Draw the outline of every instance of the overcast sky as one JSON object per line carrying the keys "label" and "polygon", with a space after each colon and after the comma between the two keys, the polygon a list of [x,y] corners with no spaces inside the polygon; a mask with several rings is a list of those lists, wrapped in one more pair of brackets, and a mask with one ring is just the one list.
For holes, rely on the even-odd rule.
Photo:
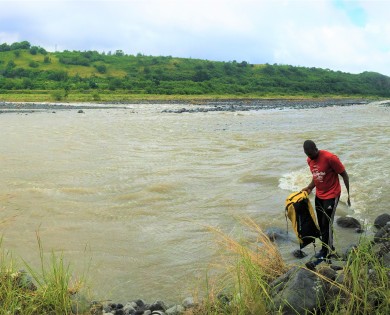
{"label": "overcast sky", "polygon": [[49,51],[78,50],[96,50],[102,53],[121,49],[127,54],[141,54],[157,56],[189,57],[219,61],[245,61],[255,64],[287,64],[297,66],[316,67],[353,73],[360,73],[364,71],[374,71],[390,76],[390,0],[188,0],[24,0],[0,0],[0,43],[11,43],[27,40],[33,45],[40,46]]}

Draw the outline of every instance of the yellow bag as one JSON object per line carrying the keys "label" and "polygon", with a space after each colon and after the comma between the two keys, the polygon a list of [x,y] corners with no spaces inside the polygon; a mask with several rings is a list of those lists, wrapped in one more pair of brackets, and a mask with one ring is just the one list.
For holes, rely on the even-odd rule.
{"label": "yellow bag", "polygon": [[285,213],[292,223],[293,229],[298,238],[300,245],[300,250],[306,246],[311,243],[315,242],[315,238],[320,238],[320,231],[314,211],[306,191],[291,193],[286,200],[285,205]]}

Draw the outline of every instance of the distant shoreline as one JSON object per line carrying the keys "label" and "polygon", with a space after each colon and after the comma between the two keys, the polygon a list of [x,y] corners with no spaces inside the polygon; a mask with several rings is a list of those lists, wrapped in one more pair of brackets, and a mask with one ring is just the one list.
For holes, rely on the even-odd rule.
{"label": "distant shoreline", "polygon": [[362,98],[342,98],[308,99],[304,98],[300,99],[266,98],[257,99],[251,98],[245,98],[237,99],[231,98],[223,99],[205,98],[203,99],[138,99],[126,101],[98,102],[32,102],[24,102],[0,101],[0,110],[34,110],[69,109],[91,109],[114,108],[124,108],[128,105],[147,104],[163,104],[199,106],[235,106],[240,108],[251,107],[304,107],[335,106],[362,104],[366,104],[373,101]]}

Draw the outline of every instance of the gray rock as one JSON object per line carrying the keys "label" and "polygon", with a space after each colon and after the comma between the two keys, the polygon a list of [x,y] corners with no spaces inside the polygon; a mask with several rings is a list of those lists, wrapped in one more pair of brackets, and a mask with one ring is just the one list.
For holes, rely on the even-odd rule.
{"label": "gray rock", "polygon": [[14,275],[14,280],[17,285],[22,288],[28,290],[32,291],[36,291],[37,289],[36,285],[34,284],[33,279],[25,270],[21,269]]}
{"label": "gray rock", "polygon": [[123,308],[126,314],[133,314],[131,313],[135,312],[134,303],[136,306],[136,303],[132,302],[125,304],[124,308]]}
{"label": "gray rock", "polygon": [[87,300],[85,296],[79,293],[76,293],[71,295],[71,308],[73,313],[76,314],[83,314],[90,310],[91,308],[91,302]]}
{"label": "gray rock", "polygon": [[350,217],[339,217],[336,221],[337,225],[344,228],[350,228],[361,229],[361,225],[359,221],[357,219]]}
{"label": "gray rock", "polygon": [[165,311],[166,315],[180,315],[184,313],[185,309],[182,305],[176,305],[172,307]]}
{"label": "gray rock", "polygon": [[388,242],[376,243],[372,248],[371,250],[373,254],[380,258],[384,258],[383,257],[390,252],[390,241]]}
{"label": "gray rock", "polygon": [[334,281],[336,278],[337,273],[336,272],[334,269],[328,266],[321,266],[318,271],[318,273],[330,280]]}
{"label": "gray rock", "polygon": [[339,270],[343,270],[346,264],[346,261],[339,261],[335,260],[333,261],[332,262],[332,263],[330,267],[334,270],[338,271]]}
{"label": "gray rock", "polygon": [[187,297],[187,298],[183,300],[182,304],[185,309],[187,309],[192,308],[196,306],[196,303],[195,303],[193,298],[191,297]]}
{"label": "gray rock", "polygon": [[299,249],[295,250],[292,253],[293,256],[299,259],[306,257],[308,255],[305,252]]}
{"label": "gray rock", "polygon": [[[92,315],[102,315],[103,313],[103,304],[100,302],[96,301],[92,301],[91,304],[89,312]],[[76,312],[75,314],[77,314]],[[73,313],[73,310],[72,311]]]}
{"label": "gray rock", "polygon": [[273,297],[275,309],[283,309],[283,314],[287,315],[304,314],[308,311],[313,311],[325,303],[325,286],[323,281],[314,273],[306,269],[300,268],[290,275],[289,279]]}
{"label": "gray rock", "polygon": [[374,224],[374,226],[379,229],[385,226],[390,220],[390,214],[385,213],[380,215],[375,219]]}
{"label": "gray rock", "polygon": [[292,274],[296,273],[297,269],[297,267],[294,267],[292,268],[284,274],[279,277],[272,282],[271,282],[270,286],[275,294],[279,292],[282,288],[283,290],[283,284],[287,282],[290,278]]}
{"label": "gray rock", "polygon": [[386,268],[390,268],[390,254],[389,252],[387,253],[383,256],[383,264]]}
{"label": "gray rock", "polygon": [[374,241],[375,243],[388,241],[390,237],[390,224],[386,224],[385,226],[381,228],[375,233],[374,237]]}
{"label": "gray rock", "polygon": [[167,308],[164,302],[162,301],[156,301],[152,304],[151,304],[149,308],[152,312],[157,311],[163,311],[164,311],[164,313]]}
{"label": "gray rock", "polygon": [[347,260],[349,256],[353,253],[354,253],[358,246],[355,244],[350,244],[345,250],[342,257],[343,257],[344,260]]}
{"label": "gray rock", "polygon": [[276,227],[271,227],[273,228],[268,228],[265,232],[265,233],[269,238],[272,241],[276,241],[280,240],[284,241],[289,239],[289,237],[287,233],[288,232],[284,230]]}

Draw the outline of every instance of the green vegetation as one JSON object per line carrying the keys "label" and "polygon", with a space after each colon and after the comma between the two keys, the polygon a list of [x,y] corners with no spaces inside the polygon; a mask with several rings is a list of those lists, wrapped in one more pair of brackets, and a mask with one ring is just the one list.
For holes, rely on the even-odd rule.
{"label": "green vegetation", "polygon": [[[47,100],[88,101],[99,99],[103,101],[114,100],[129,100],[151,96],[200,96],[212,97],[216,95],[223,97],[294,97],[347,96],[390,97],[390,77],[371,72],[352,74],[316,68],[295,67],[288,65],[267,64],[255,65],[242,61],[220,62],[186,58],[176,58],[169,56],[126,55],[120,49],[113,53],[100,53],[96,51],[76,51],[48,52],[41,47],[33,46],[26,41],[9,45],[5,43],[0,45],[0,98],[4,100]],[[57,99],[60,94],[52,91],[63,91],[61,99]]]}
{"label": "green vegetation", "polygon": [[[275,306],[272,294],[271,282],[294,266],[287,266],[282,259],[275,244],[271,242],[258,225],[250,219],[243,220],[245,228],[257,234],[256,242],[248,243],[245,239],[237,241],[232,236],[215,229],[211,229],[219,238],[225,251],[220,260],[223,263],[219,265],[221,272],[207,279],[205,291],[206,296],[197,307],[186,312],[187,315],[232,315],[282,314],[282,311]],[[316,314],[333,315],[344,314],[348,315],[363,314],[389,314],[390,308],[390,282],[388,270],[382,263],[380,259],[373,254],[372,243],[367,238],[363,238],[357,248],[353,250],[348,257],[343,269],[335,280],[329,279],[319,271],[312,271],[318,278],[327,283],[329,290],[326,294],[329,296],[321,310],[316,313],[308,310],[306,314]],[[306,269],[303,263],[297,267]]]}
{"label": "green vegetation", "polygon": [[79,302],[74,298],[78,293],[82,286],[83,281],[73,281],[69,267],[65,263],[62,255],[58,257],[53,252],[48,262],[44,257],[43,251],[40,240],[38,235],[38,240],[41,263],[41,271],[34,270],[24,261],[24,270],[17,269],[18,262],[14,259],[10,253],[3,250],[0,254],[0,302],[1,314],[24,314],[29,315],[52,314],[82,314],[79,310]]}
{"label": "green vegetation", "polygon": [[[271,282],[283,274],[293,266],[288,266],[283,260],[276,246],[252,219],[243,219],[245,230],[257,236],[255,242],[249,242],[245,237],[238,240],[214,228],[210,228],[211,232],[217,235],[224,249],[218,264],[213,266],[213,275],[206,279],[206,286],[203,290],[206,294],[195,307],[185,311],[185,315],[232,315],[282,314],[281,306],[275,306]],[[0,252],[0,302],[1,314],[25,314],[29,315],[48,314],[96,314],[92,312],[94,306],[79,294],[84,285],[84,280],[73,280],[69,267],[65,263],[62,255],[58,257],[53,252],[47,262],[44,256],[40,239],[37,235],[41,265],[39,273],[23,262],[27,271],[19,271],[14,258],[7,252]],[[373,254],[373,243],[366,238],[362,238],[360,245],[350,253],[343,267],[334,280],[319,271],[311,271],[319,280],[327,283],[327,288],[325,303],[319,304],[321,311],[314,313],[308,310],[307,314],[337,315],[342,314],[350,315],[361,314],[390,314],[390,285],[388,269],[383,265],[381,260]],[[324,291],[318,290],[317,294],[322,295]],[[306,269],[303,264],[296,267]]]}

